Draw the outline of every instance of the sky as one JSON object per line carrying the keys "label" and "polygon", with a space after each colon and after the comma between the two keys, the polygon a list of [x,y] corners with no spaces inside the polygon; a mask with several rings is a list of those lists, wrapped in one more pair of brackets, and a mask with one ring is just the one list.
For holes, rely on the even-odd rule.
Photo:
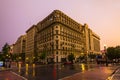
{"label": "sky", "polygon": [[1,50],[5,43],[12,44],[16,42],[17,38],[21,35],[25,34],[26,30],[30,28],[33,24],[37,24],[39,22],[52,12],[54,10],[60,10],[73,19],[81,24],[83,24],[83,26],[86,22],[91,30],[92,29],[95,33],[99,35],[101,39],[100,41],[101,47],[102,50],[105,43],[107,46],[107,47],[120,45],[120,4],[120,0],[0,0],[0,50]]}

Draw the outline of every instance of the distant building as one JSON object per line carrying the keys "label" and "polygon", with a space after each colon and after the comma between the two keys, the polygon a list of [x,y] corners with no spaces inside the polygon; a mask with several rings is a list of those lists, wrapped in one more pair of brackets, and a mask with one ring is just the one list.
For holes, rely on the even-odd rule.
{"label": "distant building", "polygon": [[88,29],[88,25],[86,24],[82,27],[84,28],[84,32],[86,44],[86,49],[87,53],[91,53],[100,54],[100,37],[96,34],[89,28]]}
{"label": "distant building", "polygon": [[26,58],[32,61],[33,58],[36,57],[40,58],[38,57],[42,54],[40,53],[46,53],[47,57],[47,61],[50,62],[54,61],[55,62],[62,62],[66,60],[67,60],[68,55],[72,53],[75,55],[75,59],[77,60],[81,54],[85,54],[86,55],[90,53],[100,54],[100,37],[96,34],[89,28],[87,24],[83,25],[75,21],[62,12],[58,10],[54,10],[53,12],[40,22],[36,25],[34,25],[29,29],[26,32],[27,37],[26,40]]}
{"label": "distant building", "polygon": [[26,35],[21,35],[17,40],[13,46],[13,53],[16,54],[25,53],[26,47]]}

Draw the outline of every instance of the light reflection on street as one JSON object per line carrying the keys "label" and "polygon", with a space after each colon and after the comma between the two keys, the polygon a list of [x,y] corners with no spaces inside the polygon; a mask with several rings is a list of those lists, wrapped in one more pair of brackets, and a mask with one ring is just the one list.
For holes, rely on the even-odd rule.
{"label": "light reflection on street", "polygon": [[20,74],[21,70],[21,63],[18,63],[18,71]]}
{"label": "light reflection on street", "polygon": [[85,71],[85,64],[81,64],[82,71]]}
{"label": "light reflection on street", "polygon": [[35,64],[33,64],[33,68],[35,68]]}
{"label": "light reflection on street", "polygon": [[25,77],[29,80],[40,80],[38,79],[43,80],[56,80],[60,78],[62,78],[66,76],[72,75],[74,73],[80,72],[84,72],[90,68],[90,69],[92,68],[91,65],[82,63],[78,64],[71,64],[73,65],[69,64],[71,65],[57,64],[44,65],[40,66],[42,65],[30,64],[25,64],[25,65],[23,68],[20,63],[18,66],[18,69],[20,69],[16,71],[18,71],[20,75]]}
{"label": "light reflection on street", "polygon": [[35,64],[33,64],[33,69],[32,76],[35,77]]}
{"label": "light reflection on street", "polygon": [[26,64],[26,75],[28,75],[28,64]]}

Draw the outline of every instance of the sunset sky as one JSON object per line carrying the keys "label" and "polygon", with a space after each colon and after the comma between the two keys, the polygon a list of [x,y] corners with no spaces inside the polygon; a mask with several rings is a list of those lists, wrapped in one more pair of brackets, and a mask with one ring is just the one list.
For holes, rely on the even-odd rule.
{"label": "sunset sky", "polygon": [[36,24],[43,19],[48,15],[54,10],[56,9],[60,10],[76,21],[82,24],[87,23],[92,30],[101,37],[101,49],[103,49],[103,45],[105,44],[108,46],[106,47],[120,45],[120,0],[0,0],[0,51],[6,42],[10,44],[16,43],[15,42],[19,36],[25,34],[25,31],[34,24]]}

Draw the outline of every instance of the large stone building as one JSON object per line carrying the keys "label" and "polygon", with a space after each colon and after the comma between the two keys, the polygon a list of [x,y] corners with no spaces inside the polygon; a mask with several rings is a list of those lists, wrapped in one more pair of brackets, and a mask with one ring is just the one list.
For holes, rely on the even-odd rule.
{"label": "large stone building", "polygon": [[42,54],[40,53],[46,53],[47,57],[47,61],[49,62],[53,61],[54,62],[61,62],[67,60],[68,55],[72,53],[75,55],[75,59],[77,59],[81,54],[85,54],[86,55],[90,53],[100,53],[100,37],[93,32],[88,26],[87,24],[83,25],[75,21],[62,12],[58,10],[54,10],[53,12],[40,22],[36,25],[32,26],[31,28],[26,31],[27,35],[26,55],[27,59],[31,58],[31,61],[34,57],[38,57]]}
{"label": "large stone building", "polygon": [[36,53],[35,52],[35,38],[36,30],[36,26],[34,24],[33,26],[29,28],[26,32],[26,55],[25,53],[26,57],[26,61],[29,61],[31,63],[33,60]]}
{"label": "large stone building", "polygon": [[15,43],[14,45],[13,43],[13,53],[16,54],[25,53],[26,49],[25,51],[26,47],[26,35],[21,35],[17,40]]}
{"label": "large stone building", "polygon": [[86,44],[85,47],[86,47],[86,51],[88,54],[92,53],[99,54],[100,52],[100,37],[96,34],[89,28],[87,24],[84,24],[83,29],[84,27],[84,32]]}

